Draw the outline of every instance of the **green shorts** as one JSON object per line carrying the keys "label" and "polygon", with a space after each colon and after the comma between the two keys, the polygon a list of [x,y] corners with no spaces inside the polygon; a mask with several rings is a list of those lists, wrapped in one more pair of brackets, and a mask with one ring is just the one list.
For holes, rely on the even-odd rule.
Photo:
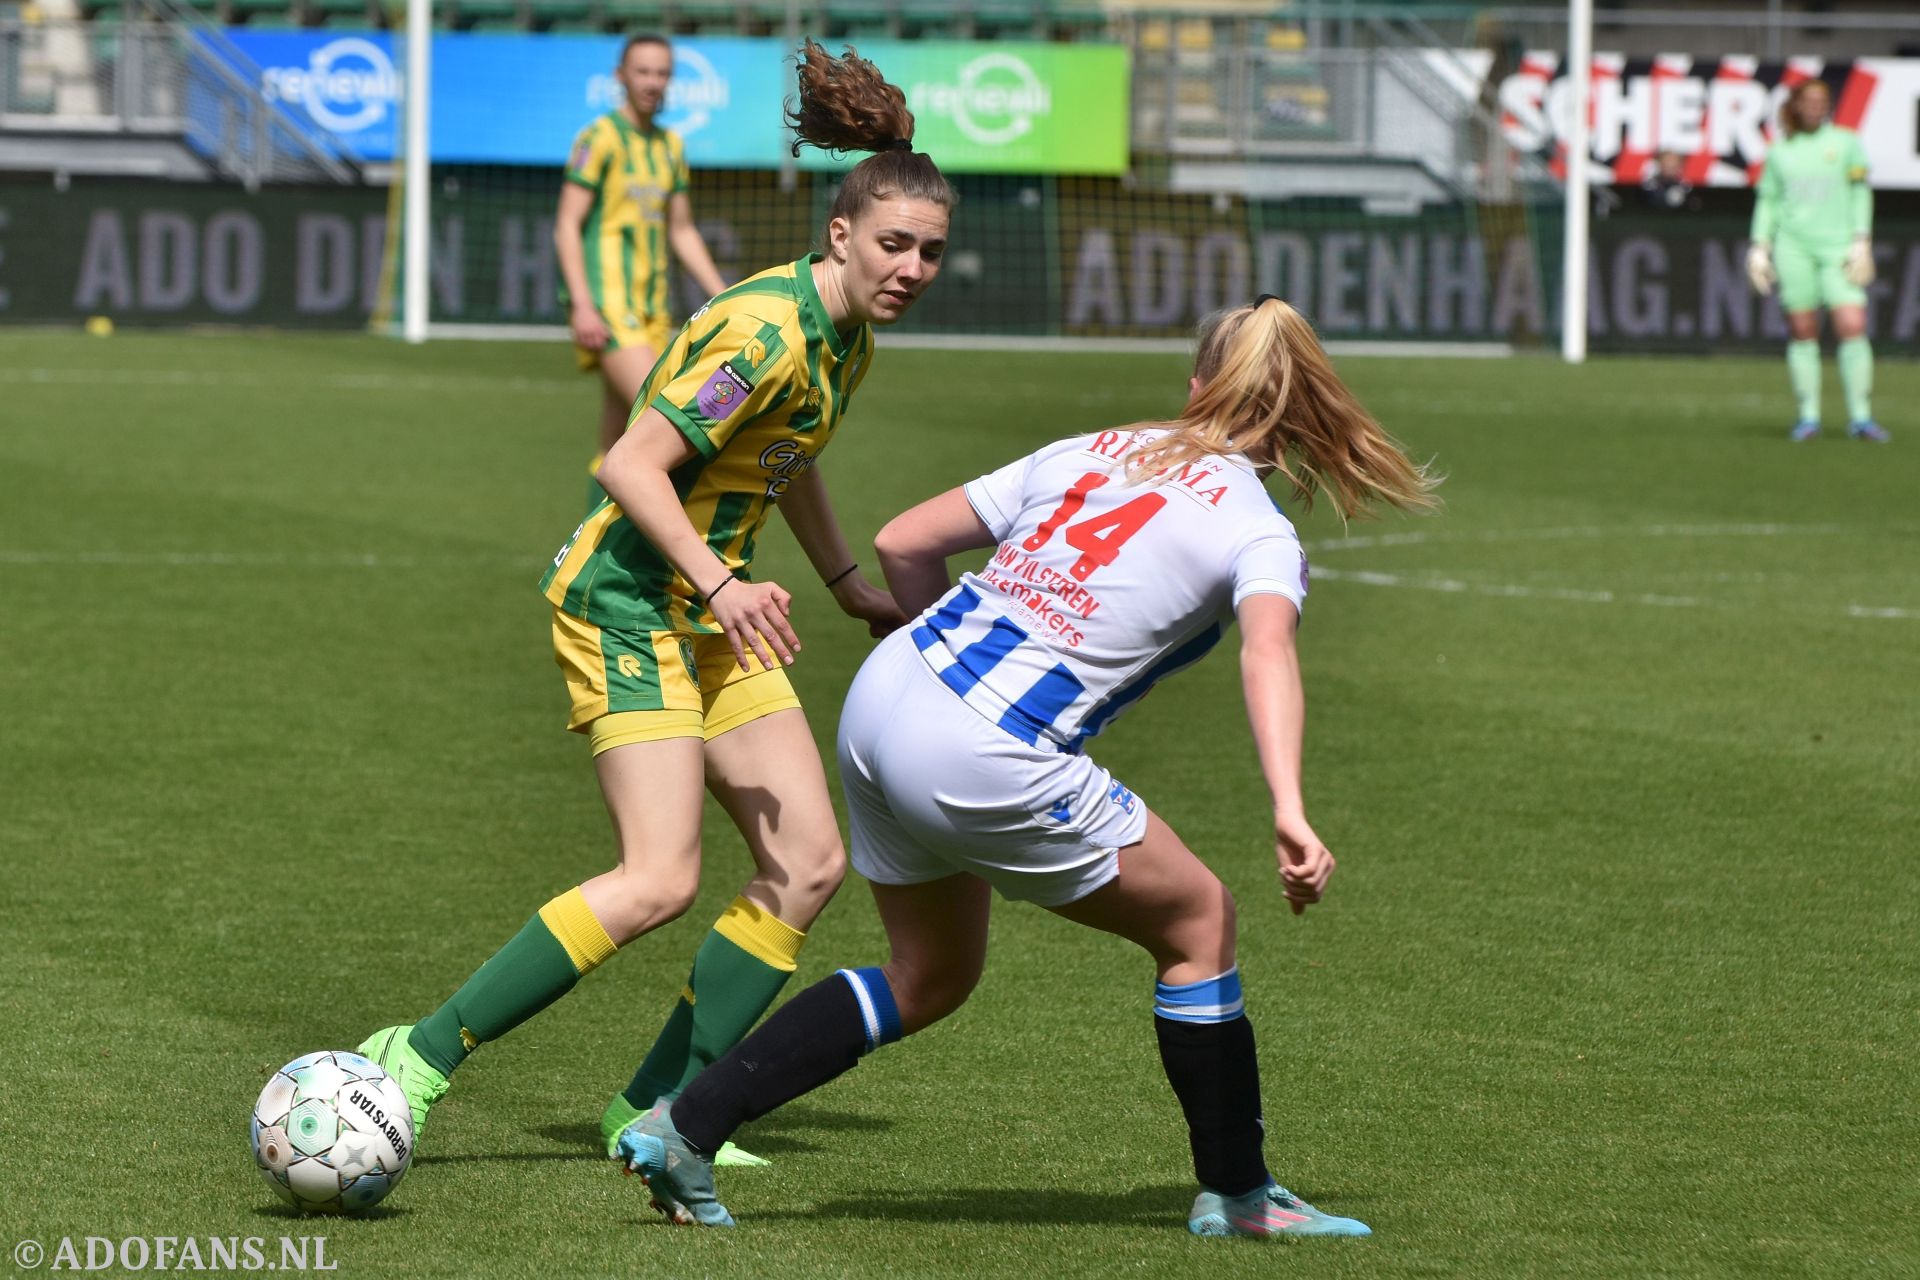
{"label": "green shorts", "polygon": [[1847,305],[1864,306],[1867,300],[1865,290],[1847,281],[1843,269],[1849,246],[1844,244],[1834,247],[1809,247],[1783,235],[1774,248],[1774,262],[1779,281],[1779,297],[1782,310],[1790,314]]}

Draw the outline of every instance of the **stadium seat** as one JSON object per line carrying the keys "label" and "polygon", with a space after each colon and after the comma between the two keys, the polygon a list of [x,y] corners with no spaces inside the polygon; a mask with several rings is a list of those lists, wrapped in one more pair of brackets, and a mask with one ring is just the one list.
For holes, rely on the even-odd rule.
{"label": "stadium seat", "polygon": [[665,32],[668,28],[665,4],[660,0],[604,0],[599,12],[600,21],[609,29],[617,33],[646,31]]}
{"label": "stadium seat", "polygon": [[849,0],[824,7],[823,21],[827,30],[836,33],[836,38],[848,40],[894,38],[898,33],[897,15],[891,5],[878,0]]}
{"label": "stadium seat", "polygon": [[[122,42],[123,10],[117,6],[110,10],[103,10],[94,19],[89,29],[89,43],[94,61],[99,73],[104,76],[116,66],[120,58]],[[51,110],[51,97],[46,108]]]}
{"label": "stadium seat", "polygon": [[1284,52],[1297,52],[1305,49],[1308,44],[1308,38],[1305,30],[1295,25],[1277,23],[1264,25],[1260,42],[1269,50]]}
{"label": "stadium seat", "polygon": [[1104,6],[1089,0],[1052,0],[1046,7],[1045,22],[1055,38],[1066,40],[1107,39],[1114,34],[1112,18]]}
{"label": "stadium seat", "polygon": [[368,0],[302,0],[301,10],[304,21],[309,25],[321,25],[342,27],[355,26],[367,27],[373,25],[373,16],[369,10]]}
{"label": "stadium seat", "polygon": [[599,30],[591,0],[531,0],[527,11],[529,19],[535,29],[561,33]]}
{"label": "stadium seat", "polygon": [[227,22],[258,28],[281,28],[299,25],[293,6],[293,0],[222,0]]}
{"label": "stadium seat", "polygon": [[[746,0],[742,7],[753,33],[760,34],[770,33],[779,34],[784,30],[787,14],[787,5],[784,0]],[[803,31],[807,26],[807,12],[812,6],[803,4],[801,8],[801,23]]]}
{"label": "stadium seat", "polygon": [[520,0],[454,0],[452,25],[462,30],[499,31],[522,30],[528,25],[523,18]]}
{"label": "stadium seat", "polygon": [[972,34],[972,3],[968,0],[897,0],[891,15],[892,29],[905,38],[940,39],[964,39]]}
{"label": "stadium seat", "polygon": [[750,14],[741,0],[672,0],[670,20],[678,27],[702,34],[720,35],[731,34],[741,29]]}

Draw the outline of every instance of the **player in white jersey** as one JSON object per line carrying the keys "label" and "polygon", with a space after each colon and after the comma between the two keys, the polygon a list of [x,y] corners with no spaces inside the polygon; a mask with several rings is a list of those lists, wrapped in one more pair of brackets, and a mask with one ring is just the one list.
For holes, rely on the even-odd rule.
{"label": "player in white jersey", "polygon": [[[1272,800],[1277,863],[1284,893],[1296,915],[1322,897],[1335,861],[1306,818],[1299,779],[1304,707],[1293,637],[1308,585],[1302,547],[1261,481],[1279,471],[1304,504],[1320,493],[1350,516],[1380,503],[1429,510],[1432,481],[1399,450],[1334,374],[1307,322],[1276,297],[1215,316],[1203,330],[1188,404],[1178,419],[1064,440],[897,517],[876,540],[889,585],[904,608],[925,610],[871,653],[849,693],[838,736],[854,864],[870,881],[893,954],[885,966],[842,971],[801,993],[682,1092],[628,1127],[620,1154],[704,1225],[732,1225],[713,1188],[710,1157],[738,1126],[846,1072],[864,1054],[947,1016],[967,999],[983,968],[992,890],[1139,943],[1158,966],[1154,1019],[1163,1065],[1186,1115],[1200,1191],[1187,1220],[1198,1235],[1368,1235],[1363,1223],[1322,1213],[1275,1182],[1265,1166],[1257,1057],[1236,974],[1233,897],[1138,796],[1083,754],[1084,745],[1164,677],[1199,659],[1238,621],[1246,708]],[[987,565],[950,583],[947,556],[996,546]]]}

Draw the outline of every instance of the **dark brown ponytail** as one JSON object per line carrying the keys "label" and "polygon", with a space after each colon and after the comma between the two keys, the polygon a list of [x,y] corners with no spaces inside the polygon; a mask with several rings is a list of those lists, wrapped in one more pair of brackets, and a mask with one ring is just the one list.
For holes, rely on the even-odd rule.
{"label": "dark brown ponytail", "polygon": [[787,120],[794,131],[793,154],[806,144],[837,155],[856,151],[873,152],[843,179],[828,217],[852,219],[874,201],[895,197],[925,200],[951,209],[957,197],[930,157],[911,149],[915,121],[901,89],[885,80],[878,68],[849,47],[837,59],[811,38],[805,42],[798,62],[798,104],[787,111]]}

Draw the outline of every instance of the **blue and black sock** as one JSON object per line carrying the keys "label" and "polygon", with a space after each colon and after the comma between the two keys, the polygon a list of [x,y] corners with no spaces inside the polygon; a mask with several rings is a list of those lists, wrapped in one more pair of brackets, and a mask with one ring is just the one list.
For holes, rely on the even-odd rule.
{"label": "blue and black sock", "polygon": [[1185,985],[1156,985],[1154,1024],[1163,1066],[1188,1122],[1196,1176],[1204,1187],[1230,1197],[1246,1194],[1272,1181],[1261,1154],[1264,1137],[1256,1047],[1253,1032],[1245,1014],[1237,968],[1213,978]]}
{"label": "blue and black sock", "polygon": [[758,1028],[693,1080],[671,1107],[674,1126],[694,1150],[713,1153],[741,1126],[831,1081],[852,1068],[864,1054],[903,1037],[898,1009],[882,969],[841,970],[796,995]]}

